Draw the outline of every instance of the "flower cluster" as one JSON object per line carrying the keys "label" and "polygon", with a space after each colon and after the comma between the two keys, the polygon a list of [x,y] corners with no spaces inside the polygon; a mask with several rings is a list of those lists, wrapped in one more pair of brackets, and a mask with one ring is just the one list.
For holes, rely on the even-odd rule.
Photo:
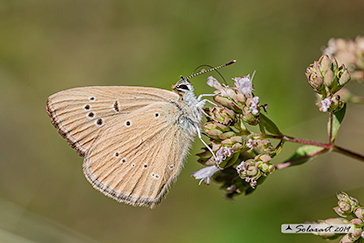
{"label": "flower cluster", "polygon": [[307,68],[306,73],[307,78],[310,85],[318,96],[319,100],[318,104],[320,111],[325,112],[332,112],[340,110],[343,106],[344,103],[340,100],[340,96],[335,95],[343,86],[349,82],[351,78],[349,73],[347,69],[343,63],[340,67],[335,59],[330,59],[329,55],[324,55],[320,57],[319,61],[316,61]]}
{"label": "flower cluster", "polygon": [[233,78],[234,83],[234,87],[230,87],[217,81],[213,76],[208,77],[207,84],[216,89],[213,99],[219,104],[205,110],[208,115],[208,120],[203,126],[205,133],[211,140],[209,145],[214,153],[214,156],[206,149],[198,155],[200,157],[199,162],[206,166],[208,166],[192,174],[195,178],[209,184],[212,179],[217,182],[222,183],[222,187],[226,190],[226,196],[230,198],[234,195],[242,193],[246,194],[251,192],[276,168],[270,162],[276,151],[268,139],[263,139],[262,134],[257,134],[250,131],[249,126],[256,126],[260,124],[261,118],[261,107],[259,103],[259,97],[254,95],[254,90],[252,82],[253,76],[247,75],[247,76]]}
{"label": "flower cluster", "polygon": [[358,82],[364,82],[364,37],[359,36],[354,40],[350,40],[352,39],[347,40],[339,38],[340,39],[330,39],[328,43],[328,47],[323,50],[323,53],[328,55],[331,57],[335,57],[340,65],[343,64],[348,67],[348,69],[351,75],[352,79]]}
{"label": "flower cluster", "polygon": [[[221,83],[212,76],[208,77],[207,84],[215,89],[213,99],[217,104],[210,101],[214,106],[204,110],[207,120],[203,126],[204,134],[210,138],[209,147],[199,154],[198,162],[206,167],[194,173],[194,177],[207,184],[213,181],[221,184],[221,188],[225,190],[228,199],[240,194],[245,195],[254,192],[261,183],[276,169],[282,169],[290,166],[301,165],[315,159],[318,155],[330,152],[337,152],[364,161],[364,156],[335,145],[334,143],[345,114],[347,102],[364,103],[364,97],[353,95],[343,87],[352,79],[348,68],[343,64],[339,64],[333,55],[323,55],[306,69],[306,74],[309,84],[317,95],[319,99],[317,103],[320,111],[329,113],[328,131],[329,143],[323,143],[294,137],[283,134],[278,128],[276,124],[266,116],[267,104],[261,104],[261,99],[254,94],[253,80],[254,74],[233,78],[234,83],[233,87]],[[301,144],[289,158],[275,165],[270,162],[281,150],[286,142],[292,142]],[[355,47],[357,56],[356,65],[361,67],[359,55],[363,48],[364,39],[357,38]],[[275,146],[271,143],[271,139],[277,142]]]}
{"label": "flower cluster", "polygon": [[[362,207],[357,199],[348,195],[347,193],[341,191],[337,193],[338,202],[338,206],[334,207],[334,211],[342,218],[332,218],[324,220],[318,220],[313,223],[324,224],[350,224],[354,226],[354,233],[348,233],[343,236],[340,241],[342,243],[347,243],[362,242],[364,239],[364,207]],[[340,234],[332,233],[320,233],[316,235],[318,235],[325,239],[335,239],[341,236]]]}
{"label": "flower cluster", "polygon": [[257,155],[254,159],[250,159],[245,161],[242,161],[237,167],[236,165],[236,169],[240,177],[250,184],[250,185],[253,189],[257,185],[257,181],[260,177],[265,176],[266,176],[274,171],[275,169],[274,165],[270,164],[271,157],[269,155],[265,154],[260,154],[262,155]]}

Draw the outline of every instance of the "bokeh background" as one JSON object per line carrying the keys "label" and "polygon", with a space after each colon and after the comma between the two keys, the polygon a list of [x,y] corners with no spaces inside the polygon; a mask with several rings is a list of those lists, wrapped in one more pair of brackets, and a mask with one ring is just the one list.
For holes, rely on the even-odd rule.
{"label": "bokeh background", "polygon": [[[137,208],[118,203],[93,189],[82,174],[82,159],[54,129],[45,110],[45,103],[48,96],[58,91],[78,86],[101,85],[128,85],[149,86],[169,89],[179,79],[179,75],[189,75],[200,64],[220,65],[233,59],[239,60],[236,64],[221,70],[226,80],[257,71],[254,80],[255,90],[262,103],[268,103],[268,116],[288,135],[325,142],[327,115],[319,112],[315,104],[315,97],[307,82],[304,74],[306,67],[321,55],[321,49],[332,37],[353,38],[363,34],[364,2],[360,0],[335,1],[329,0],[288,0],[236,1],[206,0],[190,1],[79,0],[50,1],[0,0],[0,242],[97,242],[101,243],[136,242],[324,242],[320,238],[310,235],[283,235],[280,231],[280,224],[337,217],[332,209],[336,204],[335,192],[342,189],[364,202],[364,163],[338,154],[327,154],[307,164],[274,172],[253,195],[237,197],[233,202],[225,199],[218,185],[200,185],[190,174],[201,168],[195,155],[204,146],[196,141],[183,171],[167,197],[157,209]],[[363,154],[363,106],[350,104],[336,143]],[[197,94],[213,92],[206,84],[207,74],[192,79]],[[287,143],[282,152],[273,162],[278,163],[288,157],[297,146]],[[363,94],[363,87],[357,84],[350,84],[349,88],[358,94]]]}

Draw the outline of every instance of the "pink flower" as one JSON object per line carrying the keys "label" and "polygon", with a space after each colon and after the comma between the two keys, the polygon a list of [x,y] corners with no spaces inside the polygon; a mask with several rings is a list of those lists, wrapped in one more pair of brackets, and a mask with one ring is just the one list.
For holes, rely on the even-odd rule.
{"label": "pink flower", "polygon": [[250,98],[248,99],[247,104],[249,107],[250,112],[255,116],[257,116],[258,115],[260,110],[259,109],[258,104],[259,106],[259,98],[260,97],[256,96],[252,98]]}
{"label": "pink flower", "polygon": [[220,91],[221,95],[225,97],[234,97],[235,95],[235,93],[232,88],[229,87],[217,81],[214,77],[210,76],[208,78],[207,84],[212,87],[219,91]]}
{"label": "pink flower", "polygon": [[200,186],[203,180],[205,184],[210,184],[210,177],[212,177],[216,172],[220,170],[217,166],[213,165],[214,166],[208,166],[201,169],[196,172],[195,172],[191,175],[195,177],[195,179],[201,179],[199,183]]}
{"label": "pink flower", "polygon": [[216,152],[216,156],[218,160],[217,163],[220,164],[227,158],[231,156],[232,154],[232,148],[226,147],[222,147]]}
{"label": "pink flower", "polygon": [[237,77],[232,79],[235,81],[235,89],[236,89],[246,96],[248,98],[253,97],[252,92],[254,89],[252,83],[252,81],[255,73],[255,71],[250,79],[250,74],[244,77]]}
{"label": "pink flower", "polygon": [[329,97],[327,98],[326,98],[320,102],[321,106],[319,109],[319,110],[323,112],[327,112],[330,107],[331,107],[332,103],[331,98]]}

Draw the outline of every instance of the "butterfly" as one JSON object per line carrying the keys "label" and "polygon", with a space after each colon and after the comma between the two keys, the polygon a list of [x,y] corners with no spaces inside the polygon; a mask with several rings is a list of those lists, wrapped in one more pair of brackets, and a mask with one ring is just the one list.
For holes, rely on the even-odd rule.
{"label": "butterfly", "polygon": [[[182,78],[173,86],[171,91],[156,88],[119,86],[100,86],[73,88],[53,94],[47,100],[47,112],[57,130],[77,152],[80,156],[84,157],[83,171],[87,179],[95,189],[116,200],[135,206],[144,206],[153,208],[162,200],[182,169],[184,160],[194,139],[197,134],[206,147],[213,153],[201,137],[202,110],[206,100],[201,99],[202,95],[195,97],[193,85],[189,82],[190,78],[208,71],[204,70],[187,78]],[[210,71],[231,64],[234,61],[209,70]]]}

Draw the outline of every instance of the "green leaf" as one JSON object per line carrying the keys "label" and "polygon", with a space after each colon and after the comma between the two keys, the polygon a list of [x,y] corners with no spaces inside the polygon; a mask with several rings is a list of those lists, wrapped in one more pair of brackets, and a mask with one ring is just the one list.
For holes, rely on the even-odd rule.
{"label": "green leaf", "polygon": [[[337,136],[338,132],[339,129],[344,118],[346,110],[346,102],[343,107],[343,108],[336,112],[335,111],[333,115],[332,128],[332,134],[331,141],[333,144]],[[328,124],[328,130],[330,134],[330,121]]]}
{"label": "green leaf", "polygon": [[235,153],[230,157],[228,158],[219,165],[219,166],[223,168],[227,168],[235,164],[239,157],[239,154],[241,153]]}
{"label": "green leaf", "polygon": [[265,130],[266,130],[272,134],[275,135],[283,135],[273,121],[271,120],[262,113],[260,113],[260,124],[259,122],[260,129],[263,134],[265,134]]}
{"label": "green leaf", "polygon": [[[299,147],[291,157],[284,161],[283,162],[283,163],[287,162],[298,161],[296,162],[291,164],[290,166],[296,165],[300,165],[309,161],[315,158],[318,155],[310,156],[311,155],[321,150],[325,150],[321,147],[319,147],[311,145],[304,145],[300,147]],[[298,159],[302,158],[301,159],[301,160]]]}
{"label": "green leaf", "polygon": [[273,158],[278,155],[281,151],[285,142],[283,141],[285,140],[281,140],[280,142],[276,147],[274,151],[275,152],[273,152],[269,154],[271,158]]}

